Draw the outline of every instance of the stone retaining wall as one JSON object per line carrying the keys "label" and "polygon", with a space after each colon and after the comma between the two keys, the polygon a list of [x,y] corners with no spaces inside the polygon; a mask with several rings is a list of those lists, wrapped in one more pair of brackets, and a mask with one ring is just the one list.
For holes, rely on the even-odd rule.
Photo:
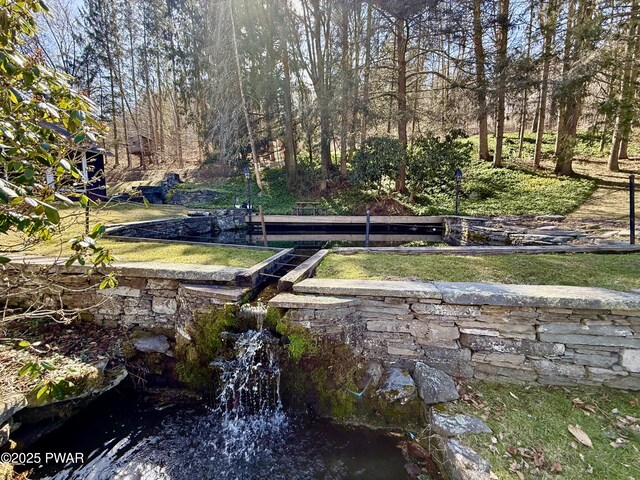
{"label": "stone retaining wall", "polygon": [[[54,267],[44,264],[15,264],[11,263],[10,269],[26,269],[29,273],[9,301],[12,306],[26,308],[35,301],[38,305],[45,305],[49,302],[57,307],[61,304],[71,311],[80,311],[80,318],[110,327],[139,328],[164,331],[168,334],[182,328],[193,316],[193,312],[210,306],[237,302],[252,289],[237,287],[236,279],[248,269],[231,267],[144,263],[119,265],[117,272],[118,286],[99,290],[100,277],[88,276],[78,266],[67,269],[60,265]],[[29,288],[29,277],[35,282],[46,272],[51,287],[43,288],[40,281],[37,288]]]}
{"label": "stone retaining wall", "polygon": [[494,246],[514,245],[521,246],[554,245],[565,245],[587,236],[582,232],[570,230],[556,225],[549,225],[532,228],[527,228],[515,225],[509,225],[490,219],[451,216],[443,218],[444,233],[443,240],[450,245],[459,246],[489,245]]}
{"label": "stone retaining wall", "polygon": [[417,360],[457,377],[525,383],[530,382],[558,385],[602,385],[621,389],[640,390],[640,295],[590,288],[551,286],[525,286],[437,282],[433,283],[362,281],[307,279],[294,286],[294,294],[283,293],[271,300],[270,306],[283,309],[287,319],[311,330],[314,334],[335,336],[350,345],[357,353],[411,369]]}
{"label": "stone retaining wall", "polygon": [[[245,214],[245,209],[221,209],[210,211],[210,216],[185,217],[128,223],[108,228],[107,235],[114,237],[129,237],[159,239],[175,239],[207,236],[219,232],[231,232],[246,229]],[[244,237],[244,231],[241,236]]]}

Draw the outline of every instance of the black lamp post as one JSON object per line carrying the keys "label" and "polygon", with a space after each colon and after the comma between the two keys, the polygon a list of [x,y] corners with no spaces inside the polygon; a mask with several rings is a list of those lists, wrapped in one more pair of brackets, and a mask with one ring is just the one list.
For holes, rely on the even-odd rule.
{"label": "black lamp post", "polygon": [[248,201],[247,206],[249,221],[249,225],[252,221],[252,211],[251,178],[251,171],[248,165],[245,165],[243,172],[247,182],[247,193]]}
{"label": "black lamp post", "polygon": [[458,215],[459,213],[459,202],[460,188],[463,175],[461,169],[457,169],[455,173],[456,189],[456,197],[455,214]]}

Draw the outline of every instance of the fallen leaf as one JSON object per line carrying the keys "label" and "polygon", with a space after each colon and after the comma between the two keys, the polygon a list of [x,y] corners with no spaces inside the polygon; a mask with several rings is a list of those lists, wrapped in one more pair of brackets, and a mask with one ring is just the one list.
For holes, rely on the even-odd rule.
{"label": "fallen leaf", "polygon": [[621,438],[618,438],[614,441],[609,444],[614,448],[619,448],[623,447],[626,443],[628,443],[625,439]]}
{"label": "fallen leaf", "polygon": [[562,472],[562,467],[560,463],[560,462],[555,461],[550,468],[550,471],[555,473]]}
{"label": "fallen leaf", "polygon": [[514,393],[510,392],[509,393],[514,399],[519,400],[519,399]]}
{"label": "fallen leaf", "polygon": [[630,405],[635,408],[636,407],[638,406],[638,398],[634,397],[634,398],[630,400]]}
{"label": "fallen leaf", "polygon": [[525,480],[525,477],[523,473],[519,471],[517,471],[515,472],[519,479],[520,480]]}
{"label": "fallen leaf", "polygon": [[536,467],[540,467],[540,468],[544,467],[545,461],[543,453],[539,451],[535,451],[534,454],[534,463]]}
{"label": "fallen leaf", "polygon": [[575,407],[580,409],[584,411],[588,416],[587,412],[596,413],[597,408],[595,405],[591,404],[587,404],[584,402],[579,398],[573,398],[572,403]]}
{"label": "fallen leaf", "polygon": [[590,448],[594,448],[592,442],[590,438],[582,429],[578,424],[574,425],[569,425],[568,428],[569,432],[582,444]]}

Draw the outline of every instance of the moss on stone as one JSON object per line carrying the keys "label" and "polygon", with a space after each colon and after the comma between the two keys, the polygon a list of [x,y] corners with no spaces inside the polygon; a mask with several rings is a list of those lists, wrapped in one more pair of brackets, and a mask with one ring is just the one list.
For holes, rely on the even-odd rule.
{"label": "moss on stone", "polygon": [[364,425],[383,428],[396,427],[400,428],[421,426],[425,424],[424,406],[418,398],[403,405],[398,402],[389,402],[377,394],[375,385],[368,386],[364,392],[358,387],[365,375],[367,361],[355,355],[348,346],[339,341],[315,336],[309,330],[286,321],[276,310],[271,309],[268,313],[268,325],[275,328],[278,333],[288,338],[287,350],[288,354],[282,359],[282,390],[285,403],[294,410],[311,411],[320,416],[344,423]]}
{"label": "moss on stone", "polygon": [[224,347],[224,343],[221,337],[222,332],[239,327],[234,306],[226,306],[221,308],[213,308],[205,312],[197,313],[192,324],[187,329],[192,341],[178,340],[176,346],[176,370],[179,380],[188,386],[198,391],[209,393],[212,389],[210,363],[220,355]]}

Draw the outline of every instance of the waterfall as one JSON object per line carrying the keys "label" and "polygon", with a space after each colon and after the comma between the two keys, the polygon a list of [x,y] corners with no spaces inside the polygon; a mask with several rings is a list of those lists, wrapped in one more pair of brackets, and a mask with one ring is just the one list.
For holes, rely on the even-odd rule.
{"label": "waterfall", "polygon": [[214,364],[220,371],[220,388],[214,412],[222,431],[216,446],[217,452],[216,457],[227,461],[231,465],[245,462],[249,464],[255,459],[269,455],[278,447],[287,427],[287,420],[283,410],[280,395],[280,372],[277,355],[278,340],[267,330],[251,331],[243,332],[237,337],[235,345],[235,358]]}

